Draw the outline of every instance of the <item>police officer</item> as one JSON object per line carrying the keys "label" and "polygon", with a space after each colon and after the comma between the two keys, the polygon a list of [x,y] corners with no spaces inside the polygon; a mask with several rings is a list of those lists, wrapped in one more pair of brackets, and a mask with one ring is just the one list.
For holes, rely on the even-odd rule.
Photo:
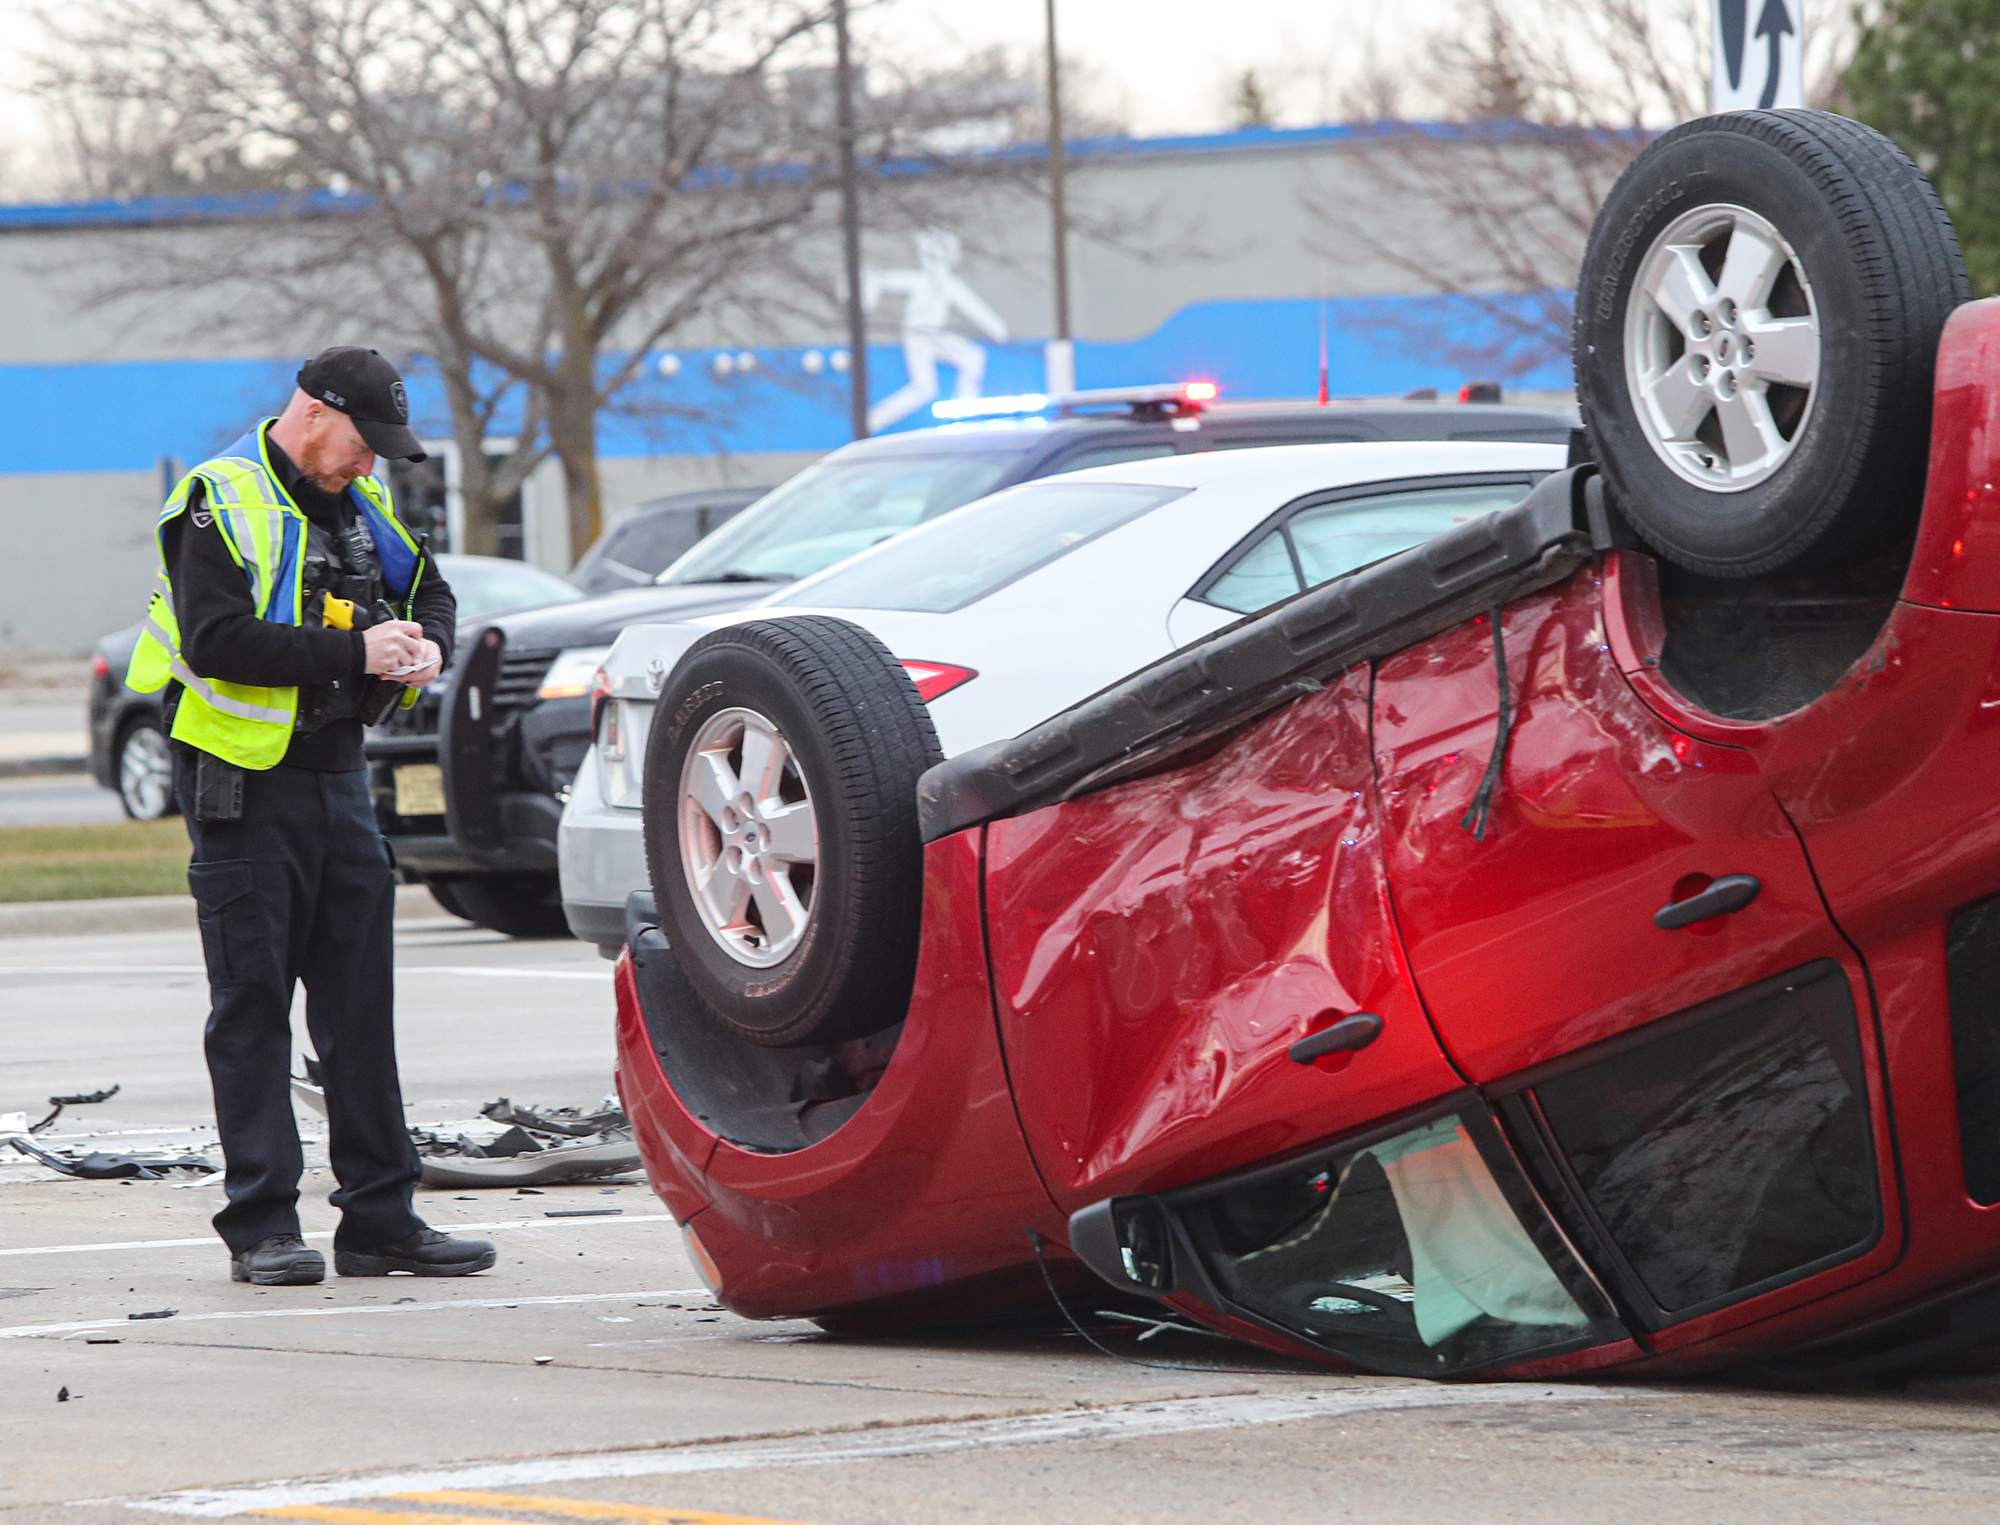
{"label": "police officer", "polygon": [[411,1207],[421,1166],[405,1126],[392,1032],[394,874],[374,817],[362,754],[363,724],[437,679],[449,655],[456,603],[424,547],[398,520],[387,485],[372,474],[377,455],[423,461],[398,372],[374,350],[338,346],[306,363],[287,406],[189,474],[170,495],[157,526],[162,571],[128,681],[140,691],[164,690],[177,790],[193,845],[190,876],[212,993],[205,1043],[226,1170],[227,1205],[212,1220],[232,1254],[231,1278],[263,1285],[315,1284],[325,1277],[324,1258],[302,1242],[296,1204],[303,1160],[288,1085],[292,988],[304,982],[307,1025],[324,1079],[340,1225],[334,1236],[335,1271],[348,1276],[472,1274],[495,1263],[493,1246],[432,1231]]}

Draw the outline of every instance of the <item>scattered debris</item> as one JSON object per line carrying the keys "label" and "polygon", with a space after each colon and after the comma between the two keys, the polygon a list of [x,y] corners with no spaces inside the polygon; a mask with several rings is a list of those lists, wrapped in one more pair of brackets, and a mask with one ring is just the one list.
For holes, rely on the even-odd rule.
{"label": "scattered debris", "polygon": [[423,1184],[433,1187],[515,1187],[528,1194],[537,1186],[600,1180],[639,1169],[642,1162],[627,1118],[609,1100],[588,1114],[574,1108],[531,1110],[502,1098],[480,1109],[483,1116],[509,1126],[492,1141],[478,1142],[463,1134],[450,1139],[414,1127],[411,1131],[423,1161]]}
{"label": "scattered debris", "polygon": [[1171,1318],[1154,1318],[1108,1310],[1098,1310],[1096,1316],[1102,1319],[1144,1329],[1137,1337],[1138,1342],[1143,1342],[1165,1332],[1195,1335],[1226,1340],[1231,1340],[1231,1336]]}
{"label": "scattered debris", "polygon": [[573,1217],[622,1215],[623,1208],[588,1208],[586,1209],[570,1209],[546,1210],[543,1216],[551,1218],[569,1218]]}
{"label": "scattered debris", "polygon": [[532,1358],[535,1364],[539,1366],[550,1364],[554,1358],[550,1356],[536,1356]]}
{"label": "scattered debris", "polygon": [[94,1092],[48,1097],[48,1103],[54,1109],[30,1128],[29,1132],[40,1133],[53,1124],[68,1106],[93,1105],[103,1102],[118,1094],[123,1086],[115,1083],[112,1087]]}
{"label": "scattered debris", "polygon": [[85,1341],[86,1345],[116,1345],[122,1343],[121,1338],[111,1337],[95,1336],[97,1337],[87,1337]]}
{"label": "scattered debris", "polygon": [[135,1321],[164,1319],[176,1316],[179,1310],[171,1308],[129,1313],[126,1319]]}
{"label": "scattered debris", "polygon": [[124,1179],[161,1180],[173,1172],[192,1172],[202,1176],[216,1174],[216,1167],[204,1158],[194,1155],[169,1155],[165,1153],[113,1154],[94,1152],[78,1157],[72,1150],[54,1154],[31,1143],[24,1137],[17,1135],[7,1140],[15,1149],[63,1175],[81,1179],[96,1180]]}
{"label": "scattered debris", "polygon": [[[547,1185],[586,1182],[622,1175],[641,1168],[642,1162],[627,1118],[610,1096],[589,1113],[577,1108],[530,1109],[502,1097],[480,1108],[482,1116],[507,1126],[494,1140],[480,1142],[461,1132],[450,1137],[417,1127],[408,1130],[423,1161],[422,1185],[433,1188],[513,1187],[532,1191],[531,1183]],[[314,1059],[301,1054],[304,1074],[290,1077],[292,1093],[306,1107],[324,1118],[327,1112],[321,1070]]]}
{"label": "scattered debris", "polygon": [[0,1114],[0,1137],[28,1134],[39,1134],[51,1126],[68,1106],[97,1104],[113,1097],[123,1089],[119,1084],[94,1092],[49,1097],[46,1102],[53,1109],[38,1121],[30,1124],[25,1111]]}
{"label": "scattered debris", "polygon": [[72,1396],[66,1385],[60,1387],[56,1399],[57,1403],[70,1402]]}
{"label": "scattered debris", "polygon": [[419,1300],[413,1296],[400,1297],[395,1300],[396,1304],[406,1304],[415,1303]]}
{"label": "scattered debris", "polygon": [[536,1132],[582,1138],[627,1126],[627,1120],[612,1098],[606,1098],[595,1113],[585,1114],[574,1108],[562,1108],[540,1113],[514,1104],[507,1098],[503,1097],[481,1108],[481,1115],[498,1122],[510,1123]]}

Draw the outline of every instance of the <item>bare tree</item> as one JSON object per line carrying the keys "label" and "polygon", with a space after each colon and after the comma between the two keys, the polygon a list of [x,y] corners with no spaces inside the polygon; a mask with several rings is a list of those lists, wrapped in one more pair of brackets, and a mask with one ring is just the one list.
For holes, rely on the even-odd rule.
{"label": "bare tree", "polygon": [[1469,17],[1427,39],[1421,51],[1431,60],[1411,91],[1388,78],[1378,64],[1356,83],[1366,104],[1401,104],[1416,92],[1441,105],[1442,123],[1374,122],[1353,156],[1373,197],[1406,210],[1404,217],[1348,219],[1341,203],[1318,186],[1301,195],[1319,229],[1314,252],[1333,260],[1365,254],[1393,268],[1415,289],[1452,301],[1368,321],[1380,338],[1440,355],[1459,368],[1512,379],[1568,355],[1573,282],[1595,214],[1614,181],[1659,127],[1705,110],[1706,5],[1700,0],[1533,0],[1484,0]]}
{"label": "bare tree", "polygon": [[[1426,37],[1408,55],[1429,60],[1425,67],[1396,69],[1371,50],[1349,83],[1349,112],[1369,125],[1354,158],[1372,195],[1399,208],[1403,215],[1349,220],[1339,199],[1312,185],[1300,194],[1318,229],[1314,252],[1336,261],[1366,255],[1391,267],[1412,289],[1450,300],[1360,321],[1382,341],[1438,355],[1458,367],[1504,380],[1568,358],[1575,277],[1596,212],[1620,173],[1659,130],[1708,110],[1709,0],[1482,0],[1469,14]],[[1807,72],[1813,104],[1836,105],[1840,67],[1853,45],[1853,18],[1840,0],[1807,0]],[[1423,124],[1398,119],[1412,108],[1440,118]]]}
{"label": "bare tree", "polygon": [[[604,413],[673,414],[673,405],[647,390],[647,354],[693,322],[776,302],[828,200],[830,88],[813,52],[826,17],[816,0],[108,0],[43,15],[57,42],[44,82],[65,113],[75,154],[92,191],[114,195],[215,190],[260,192],[177,240],[148,239],[145,262],[126,259],[96,296],[192,299],[295,341],[384,335],[417,365],[434,367],[449,407],[473,547],[491,551],[496,510],[546,455],[559,458],[568,492],[571,546],[580,552],[600,528],[597,427]],[[875,152],[924,155],[929,134],[1005,103],[935,81],[904,81],[871,116]],[[512,452],[489,463],[482,445],[497,432],[513,435]]]}

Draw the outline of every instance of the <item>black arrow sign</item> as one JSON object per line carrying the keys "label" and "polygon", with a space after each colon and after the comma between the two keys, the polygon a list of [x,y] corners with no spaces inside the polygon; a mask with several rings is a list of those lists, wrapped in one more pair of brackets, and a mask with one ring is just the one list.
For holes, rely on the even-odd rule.
{"label": "black arrow sign", "polygon": [[1730,91],[1734,92],[1741,87],[1748,0],[1717,0],[1719,24]]}
{"label": "black arrow sign", "polygon": [[1768,73],[1759,101],[1759,109],[1769,109],[1774,103],[1779,86],[1781,46],[1781,36],[1795,32],[1785,0],[1766,0],[1753,35],[1769,38]]}

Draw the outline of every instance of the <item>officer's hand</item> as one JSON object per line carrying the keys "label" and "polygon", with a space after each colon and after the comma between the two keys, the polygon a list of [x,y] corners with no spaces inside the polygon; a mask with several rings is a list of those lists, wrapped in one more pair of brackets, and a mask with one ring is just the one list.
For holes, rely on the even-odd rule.
{"label": "officer's hand", "polygon": [[400,676],[399,681],[411,687],[421,689],[438,680],[442,673],[442,655],[440,647],[434,642],[426,639],[419,642],[420,652],[416,660],[424,664],[415,672]]}
{"label": "officer's hand", "polygon": [[370,674],[388,674],[394,669],[408,667],[423,660],[423,648],[430,645],[424,638],[421,626],[409,621],[393,621],[372,626],[363,632],[366,656],[365,671]]}

